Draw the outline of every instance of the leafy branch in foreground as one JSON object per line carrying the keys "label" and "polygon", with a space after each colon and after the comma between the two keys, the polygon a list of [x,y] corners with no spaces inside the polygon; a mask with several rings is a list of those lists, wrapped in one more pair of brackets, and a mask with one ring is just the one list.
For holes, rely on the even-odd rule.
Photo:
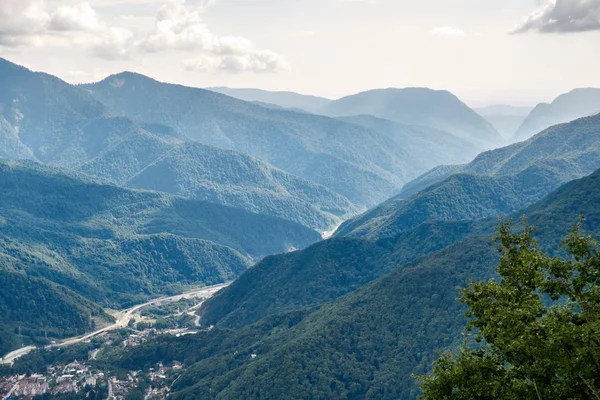
{"label": "leafy branch in foreground", "polygon": [[512,223],[503,221],[498,228],[501,260],[497,270],[500,276],[500,281],[474,282],[461,291],[461,301],[469,307],[467,315],[470,319],[467,330],[475,333],[476,346],[464,345],[458,355],[445,354],[436,362],[430,375],[418,377],[422,384],[423,399],[600,399],[600,262],[599,244],[590,236],[582,233],[581,223],[575,226],[562,243],[568,257],[551,257],[539,250],[533,236],[533,230],[525,221],[521,233],[512,233]]}

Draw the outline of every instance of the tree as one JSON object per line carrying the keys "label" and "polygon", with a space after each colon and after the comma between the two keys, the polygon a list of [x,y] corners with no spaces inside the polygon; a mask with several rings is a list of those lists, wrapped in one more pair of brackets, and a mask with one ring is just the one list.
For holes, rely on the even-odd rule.
{"label": "tree", "polygon": [[457,355],[445,354],[435,363],[431,375],[419,377],[424,399],[600,399],[600,255],[598,245],[591,237],[582,233],[580,222],[563,241],[566,257],[551,257],[540,251],[533,237],[534,230],[524,220],[522,232],[512,233],[512,222],[502,222],[498,228],[499,250],[503,256],[497,269],[500,279],[486,282],[472,282],[461,293],[461,299],[469,308],[466,341]]}

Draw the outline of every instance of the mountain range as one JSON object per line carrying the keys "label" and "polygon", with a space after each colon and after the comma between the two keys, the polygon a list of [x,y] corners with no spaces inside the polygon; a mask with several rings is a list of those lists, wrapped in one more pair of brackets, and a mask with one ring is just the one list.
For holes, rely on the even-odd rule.
{"label": "mountain range", "polygon": [[262,103],[267,106],[269,105],[276,106],[286,109],[294,109],[298,111],[303,111],[313,113],[320,113],[318,111],[333,100],[317,96],[305,95],[287,91],[267,91],[258,89],[244,88],[211,87],[206,89],[249,102]]}
{"label": "mountain range", "polygon": [[[389,131],[382,132],[365,126],[322,116],[263,107],[210,91],[159,82],[138,74],[124,73],[112,76],[96,84],[85,86],[97,99],[121,114],[138,121],[144,121],[168,126],[192,139],[211,146],[238,151],[266,161],[285,171],[322,185],[342,195],[358,206],[371,206],[398,192],[403,184],[425,171],[414,167],[405,142],[389,140]],[[446,156],[458,162],[465,162],[478,151],[463,151],[455,153],[448,151]],[[440,146],[435,142],[428,142],[428,148],[436,149]],[[431,157],[426,157],[430,164],[436,161]],[[419,128],[414,126],[413,131],[419,134]],[[442,133],[442,137],[448,137],[448,133]],[[480,118],[471,111],[475,118]],[[459,143],[455,148],[462,148]]]}
{"label": "mountain range", "polygon": [[[389,241],[376,242],[352,240],[347,252],[339,250],[348,239],[333,239],[306,249],[301,253],[269,259],[245,272],[239,280],[205,304],[203,318],[210,316],[215,328],[198,336],[175,339],[160,339],[135,350],[106,355],[105,361],[127,369],[134,369],[160,361],[185,360],[186,369],[173,388],[173,399],[212,398],[351,398],[414,399],[419,395],[418,385],[410,374],[427,372],[438,351],[453,348],[461,343],[461,333],[465,323],[464,306],[456,301],[457,289],[474,280],[493,278],[499,255],[491,239],[495,220],[481,220],[467,226],[459,222],[438,224],[435,229],[416,228],[429,234],[428,241],[443,240],[444,248],[407,262],[399,262],[391,272],[355,290],[340,291],[349,276],[356,275],[360,270],[354,267],[347,271],[346,265],[361,265],[361,257],[366,272],[372,264],[392,262],[391,253],[382,250]],[[586,215],[585,227],[590,233],[600,234],[600,171],[588,177],[568,183],[539,202],[515,215],[525,214],[537,229],[536,236],[544,248],[555,251],[562,237],[581,214]],[[340,276],[339,282],[322,278],[322,265],[327,265],[327,276]],[[448,239],[457,229],[467,233]],[[242,323],[235,315],[252,316]],[[351,261],[335,263],[341,257],[347,257]],[[258,285],[266,277],[268,285]],[[235,330],[226,329],[233,321]]]}
{"label": "mountain range", "polygon": [[370,115],[404,124],[424,126],[444,131],[475,144],[482,150],[498,147],[503,143],[503,139],[493,126],[448,91],[438,91],[425,88],[416,88],[396,89],[395,88],[373,90],[342,98],[327,105],[322,109],[324,114],[337,117],[343,116]]}
{"label": "mountain range", "polygon": [[302,248],[318,240],[320,236],[315,231],[292,222],[210,203],[191,200],[155,192],[130,190],[102,183],[30,162],[24,163],[1,161],[0,168],[2,239],[0,249],[4,268],[21,271],[62,284],[95,301],[104,302],[112,298],[121,302],[171,290],[170,286],[199,283],[210,284],[230,280],[245,269],[251,261],[269,254],[284,252],[291,248]]}
{"label": "mountain range", "polygon": [[503,148],[482,153],[467,165],[454,168],[437,168],[411,184],[407,191],[360,216],[345,222],[335,234],[341,236],[382,237],[391,236],[429,220],[469,220],[508,214],[535,202],[564,183],[586,175],[600,168],[600,114],[550,128],[526,141]]}
{"label": "mountain range", "polygon": [[[524,214],[537,229],[534,235],[544,251],[561,255],[561,239],[578,220],[590,235],[600,236],[600,110],[595,110],[596,89],[576,90],[534,110],[500,105],[474,111],[450,92],[419,88],[373,90],[335,100],[284,92],[221,88],[202,89],[165,83],[128,71],[94,83],[77,85],[0,60],[0,248],[0,355],[28,344],[39,345],[88,332],[115,321],[109,312],[207,285],[231,283],[197,308],[197,319],[187,311],[185,317],[198,328],[194,335],[151,335],[135,347],[122,346],[118,339],[104,344],[90,363],[120,376],[121,371],[143,371],[179,360],[183,369],[168,378],[169,399],[288,398],[417,399],[420,389],[412,374],[427,374],[439,352],[455,351],[462,342],[466,309],[455,298],[468,281],[493,279],[500,255],[493,239],[499,216],[517,222]],[[521,119],[520,135],[531,136],[519,143],[504,145]],[[19,367],[2,366],[0,375],[31,371],[27,360]],[[32,360],[53,352],[31,352]],[[323,240],[343,220],[333,237]],[[76,357],[88,354],[84,345]],[[134,329],[145,329],[146,320]]]}
{"label": "mountain range", "polygon": [[355,213],[360,209],[342,196],[322,186],[283,172],[262,161],[231,151],[226,151],[192,142],[170,127],[144,122],[135,122],[117,114],[95,99],[84,88],[72,86],[52,76],[33,72],[5,61],[0,61],[0,82],[4,89],[0,97],[0,154],[10,159],[28,159],[76,170],[125,186],[148,189],[163,189],[172,194],[184,195],[201,200],[209,200],[273,216],[280,216],[318,230],[327,230],[337,224],[340,219]]}
{"label": "mountain range", "polygon": [[600,113],[600,89],[592,88],[580,88],[561,95],[549,104],[547,103],[541,103],[536,106],[527,117],[515,133],[511,141],[516,142],[526,140],[545,129],[555,125],[572,121],[576,119],[593,115]]}
{"label": "mountain range", "polygon": [[511,140],[514,135],[527,117],[533,109],[532,107],[519,107],[507,105],[494,105],[475,109],[473,110],[486,119],[501,135],[506,141]]}

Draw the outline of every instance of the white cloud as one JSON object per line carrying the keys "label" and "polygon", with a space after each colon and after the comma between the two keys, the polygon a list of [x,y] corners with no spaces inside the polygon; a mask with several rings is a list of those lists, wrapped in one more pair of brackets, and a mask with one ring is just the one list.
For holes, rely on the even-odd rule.
{"label": "white cloud", "polygon": [[514,31],[514,33],[521,33],[529,31],[537,31],[543,33],[554,33],[577,32],[596,30],[600,30],[600,0],[549,0],[545,5],[528,16]]}
{"label": "white cloud", "polygon": [[9,47],[32,43],[36,39],[36,35],[43,33],[49,17],[43,8],[44,4],[44,0],[0,0],[0,45]]}
{"label": "white cloud", "polygon": [[62,6],[58,8],[51,13],[48,28],[51,31],[79,31],[98,30],[104,26],[100,21],[96,12],[87,2],[81,2],[70,6]]}
{"label": "white cloud", "polygon": [[109,60],[124,59],[130,56],[135,44],[135,38],[133,33],[127,29],[119,27],[109,27],[93,40],[90,48],[92,55]]}
{"label": "white cloud", "polygon": [[249,39],[238,36],[220,36],[212,32],[204,21],[203,16],[206,8],[214,4],[217,0],[195,0],[189,4],[182,0],[172,0],[158,7],[155,19],[147,21],[149,32],[139,36],[137,26],[129,21],[136,16],[113,17],[109,24],[100,16],[91,4],[99,5],[98,0],[0,0],[0,46],[16,48],[23,45],[40,44],[80,47],[94,56],[109,60],[125,59],[140,53],[179,52],[192,53],[191,59],[185,62],[185,69],[237,73],[246,71],[257,72],[279,72],[290,68],[282,56],[270,50],[257,48]]}
{"label": "white cloud", "polygon": [[196,57],[186,61],[184,66],[187,70],[232,72],[237,73],[246,71],[261,72],[277,72],[290,69],[283,57],[267,49],[257,49],[251,41],[243,37],[231,36],[225,36],[221,37],[213,33],[203,21],[202,16],[204,9],[215,1],[204,1],[195,6],[188,5],[182,0],[174,0],[158,8],[156,19],[155,28],[140,44],[141,48],[148,52],[156,52],[172,50],[193,51],[199,53]]}
{"label": "white cloud", "polygon": [[464,31],[458,28],[453,27],[449,26],[439,26],[441,27],[434,28],[431,32],[432,35],[450,38],[456,38],[465,36],[466,34]]}
{"label": "white cloud", "polygon": [[219,71],[231,73],[253,72],[260,73],[269,73],[287,71],[291,69],[290,65],[279,55],[267,49],[262,51],[256,51],[245,54],[232,54],[221,56],[202,55],[185,61],[185,69],[189,71],[210,72]]}

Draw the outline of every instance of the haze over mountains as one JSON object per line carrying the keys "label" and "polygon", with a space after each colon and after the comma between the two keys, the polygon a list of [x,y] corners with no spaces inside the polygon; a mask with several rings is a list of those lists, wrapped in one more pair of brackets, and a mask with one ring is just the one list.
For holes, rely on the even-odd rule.
{"label": "haze over mountains", "polygon": [[332,101],[332,100],[317,96],[303,95],[297,93],[284,91],[274,92],[257,89],[241,88],[241,89],[222,87],[214,87],[206,89],[250,102],[262,103],[275,105],[283,108],[301,110],[312,113],[318,113],[321,109]]}
{"label": "haze over mountains", "polygon": [[494,105],[486,107],[474,109],[477,113],[486,119],[502,136],[507,141],[512,140],[513,137],[526,118],[533,109],[532,107],[518,107],[507,105]]}
{"label": "haze over mountains", "polygon": [[452,94],[446,91],[437,91],[425,88],[408,88],[406,89],[382,89],[365,92],[350,96],[334,101],[323,108],[324,114],[332,116],[372,115],[376,117],[387,119],[404,124],[425,126],[445,131],[476,144],[483,150],[496,147],[502,144],[502,139],[497,131],[486,121]]}
{"label": "haze over mountains", "polygon": [[[137,382],[177,360],[182,367],[164,378],[172,399],[277,399],[338,398],[417,399],[420,387],[411,375],[428,373],[439,351],[456,351],[465,321],[464,306],[456,301],[458,290],[470,281],[494,278],[499,255],[491,239],[499,216],[517,219],[524,213],[537,228],[536,238],[551,254],[560,254],[560,239],[583,214],[583,227],[594,236],[600,235],[600,109],[596,89],[575,90],[535,109],[499,105],[473,111],[452,93],[424,88],[378,89],[334,100],[288,92],[219,88],[204,89],[164,83],[136,73],[123,72],[94,83],[76,86],[0,59],[0,284],[0,356],[28,344],[40,345],[80,335],[112,322],[114,311],[207,285],[231,283],[212,298],[172,315],[190,319],[179,337],[157,327],[159,318],[140,316],[109,339],[95,338],[90,345],[100,349],[88,363]],[[44,371],[53,351],[39,351],[0,369],[0,375]],[[131,346],[122,344],[127,335],[145,338]],[[530,133],[524,141],[506,144]]]}
{"label": "haze over mountains", "polygon": [[[389,134],[335,119],[283,110],[270,109],[205,90],[161,83],[140,75],[126,73],[110,77],[97,84],[86,86],[95,97],[120,113],[134,119],[170,126],[192,139],[216,147],[235,150],[262,159],[287,172],[320,184],[344,196],[356,204],[369,206],[384,200],[399,189],[406,181],[415,176],[415,170],[410,161],[406,160],[409,156],[403,145],[388,141]],[[461,152],[456,154],[448,153],[451,157],[462,160],[470,157],[468,153]],[[430,146],[438,146],[433,141]]]}
{"label": "haze over mountains", "polygon": [[[167,192],[188,196],[202,200],[217,200],[225,204],[301,222],[314,229],[325,230],[337,224],[338,218],[356,212],[357,207],[341,196],[323,187],[277,170],[268,164],[244,155],[198,144],[185,144],[190,141],[170,127],[133,121],[120,116],[95,99],[80,87],[75,87],[49,75],[34,73],[3,60],[0,64],[0,81],[5,89],[0,100],[4,124],[0,125],[3,155],[11,159],[30,159],[53,165],[68,167],[123,185],[140,188],[155,189],[162,179],[171,179]],[[219,170],[215,164],[210,173],[198,174],[204,161],[221,159]],[[178,168],[170,170],[164,158],[178,158]],[[149,170],[156,174],[156,179],[148,180]],[[192,177],[189,169],[196,171]],[[205,160],[195,159],[207,156]]]}
{"label": "haze over mountains", "polygon": [[338,235],[377,237],[391,236],[429,220],[469,220],[508,214],[524,207],[541,198],[565,182],[587,175],[600,167],[600,114],[547,129],[529,140],[503,148],[482,153],[473,161],[465,166],[439,169],[440,175],[433,172],[411,183],[406,192],[358,217],[344,223],[337,232]]}
{"label": "haze over mountains", "polygon": [[515,133],[511,141],[516,142],[525,140],[537,133],[551,126],[572,121],[576,119],[597,114],[600,112],[600,89],[590,88],[582,88],[580,89],[575,89],[558,97],[551,104],[543,103],[539,104],[534,108]]}

